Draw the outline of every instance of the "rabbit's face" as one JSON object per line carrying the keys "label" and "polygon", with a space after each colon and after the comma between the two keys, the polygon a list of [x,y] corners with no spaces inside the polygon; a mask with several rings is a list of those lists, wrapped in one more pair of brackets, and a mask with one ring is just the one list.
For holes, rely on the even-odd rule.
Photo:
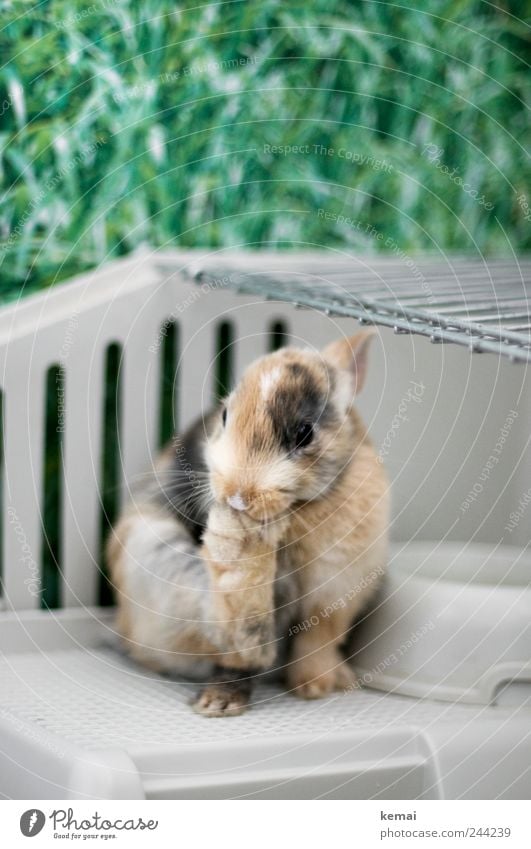
{"label": "rabbit's face", "polygon": [[324,497],[352,459],[356,444],[353,421],[350,412],[355,391],[359,388],[364,375],[365,355],[370,331],[349,339],[340,340],[320,353],[287,348],[263,357],[248,368],[239,384],[226,400],[219,412],[219,421],[206,445],[206,457],[213,494],[217,501],[226,503],[236,510],[245,511],[254,519],[265,522],[287,513],[294,504]]}

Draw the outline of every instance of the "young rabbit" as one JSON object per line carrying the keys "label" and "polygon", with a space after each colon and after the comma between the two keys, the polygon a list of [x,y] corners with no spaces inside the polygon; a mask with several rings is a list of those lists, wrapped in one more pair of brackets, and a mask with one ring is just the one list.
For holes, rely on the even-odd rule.
{"label": "young rabbit", "polygon": [[[366,376],[368,347],[374,331],[369,330],[333,343],[319,353],[287,347],[253,362],[226,401],[166,449],[150,479],[133,499],[108,540],[108,560],[118,595],[118,627],[133,657],[154,669],[208,679],[194,707],[208,717],[240,713],[248,704],[254,674],[282,665],[289,689],[303,698],[317,698],[354,684],[354,673],[339,650],[352,624],[377,589],[387,558],[388,488],[386,476],[352,403]],[[289,655],[285,656],[287,635]]]}

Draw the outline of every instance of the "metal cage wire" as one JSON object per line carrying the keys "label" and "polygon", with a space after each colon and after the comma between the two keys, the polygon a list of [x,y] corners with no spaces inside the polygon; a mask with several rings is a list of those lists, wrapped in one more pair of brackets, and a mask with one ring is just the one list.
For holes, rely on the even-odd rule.
{"label": "metal cage wire", "polygon": [[241,293],[253,294],[272,300],[292,302],[295,306],[312,308],[330,315],[355,317],[363,324],[376,324],[393,327],[396,333],[413,333],[428,336],[433,343],[449,342],[466,346],[473,352],[491,352],[508,357],[514,362],[531,362],[531,259],[477,261],[463,258],[442,262],[427,258],[398,262],[394,259],[378,258],[354,258],[347,260],[322,254],[295,264],[287,259],[284,267],[267,268],[267,261],[250,254],[245,267],[217,261],[189,267],[187,273],[198,282],[231,288]]}

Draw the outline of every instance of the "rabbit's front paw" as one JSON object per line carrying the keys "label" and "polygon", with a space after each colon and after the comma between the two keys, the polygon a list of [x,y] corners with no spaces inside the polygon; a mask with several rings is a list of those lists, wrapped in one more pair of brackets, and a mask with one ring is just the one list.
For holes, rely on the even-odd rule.
{"label": "rabbit's front paw", "polygon": [[263,547],[263,541],[260,531],[260,526],[244,514],[224,505],[215,503],[209,513],[206,531],[203,537],[203,541],[211,558],[219,563],[236,563],[253,553],[260,551]]}
{"label": "rabbit's front paw", "polygon": [[238,623],[233,632],[233,647],[239,658],[239,663],[245,668],[265,669],[271,667],[275,661],[277,649],[272,616],[264,616],[251,620]]}
{"label": "rabbit's front paw", "polygon": [[313,699],[322,698],[336,691],[349,692],[359,687],[354,669],[345,660],[340,660],[335,652],[329,654],[322,653],[318,659],[308,657],[299,659],[293,663],[288,672],[288,681],[290,689],[294,695],[304,699]]}
{"label": "rabbit's front paw", "polygon": [[274,584],[276,569],[276,552],[264,539],[261,525],[232,509],[221,505],[214,505],[209,516],[207,531],[204,537],[204,554],[209,571],[212,596],[212,611],[217,622],[217,643],[232,659],[232,664],[238,668],[266,668],[274,662],[275,654],[274,613]]}
{"label": "rabbit's front paw", "polygon": [[206,531],[203,540],[212,559],[220,563],[235,562],[250,558],[264,556],[276,550],[286,533],[288,526],[288,517],[278,517],[268,522],[262,522],[251,517],[247,514],[222,504],[215,503],[209,513]]}

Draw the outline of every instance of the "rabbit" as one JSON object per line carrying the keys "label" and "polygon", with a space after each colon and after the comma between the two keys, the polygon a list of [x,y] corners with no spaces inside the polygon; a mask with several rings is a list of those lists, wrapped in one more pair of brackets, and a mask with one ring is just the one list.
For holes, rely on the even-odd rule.
{"label": "rabbit", "polygon": [[183,674],[206,682],[194,703],[195,710],[206,716],[238,715],[248,707],[254,678],[268,670],[281,667],[288,689],[301,698],[313,699],[356,686],[355,674],[340,650],[352,624],[377,591],[387,563],[389,488],[387,476],[353,404],[366,379],[368,350],[375,331],[371,329],[329,344],[322,352],[286,347],[252,362],[230,396],[164,450],[148,480],[143,483],[117,523],[107,544],[107,561],[118,596],[118,629],[132,657],[160,672]]}

